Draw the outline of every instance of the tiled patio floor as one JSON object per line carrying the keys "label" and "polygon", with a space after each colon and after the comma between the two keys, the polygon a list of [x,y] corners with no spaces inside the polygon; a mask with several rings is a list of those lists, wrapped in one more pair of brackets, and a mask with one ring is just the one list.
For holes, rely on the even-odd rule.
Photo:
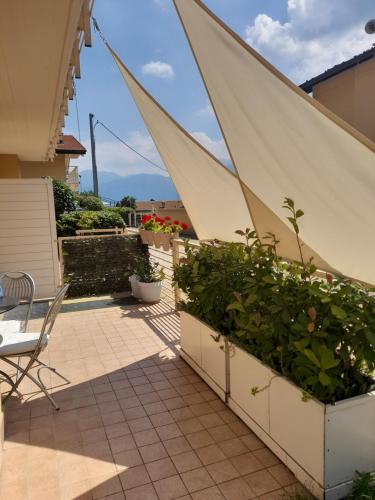
{"label": "tiled patio floor", "polygon": [[[56,386],[62,382],[54,375],[49,381],[49,372],[44,371],[44,379],[54,385],[54,396],[61,406],[59,413],[53,410],[46,399],[38,394],[28,394],[22,402],[15,397],[7,407],[6,438],[0,482],[0,499],[23,500],[27,499],[50,500],[60,499],[169,500],[178,499],[211,500],[280,499],[295,486],[295,478],[246,426],[229,410],[178,355],[179,319],[164,303],[151,306],[117,306],[112,303],[100,308],[79,304],[65,306],[56,323],[45,359],[71,380],[71,385]],[[29,329],[37,329],[43,320],[33,319]],[[24,383],[22,392],[34,391],[35,387]]]}

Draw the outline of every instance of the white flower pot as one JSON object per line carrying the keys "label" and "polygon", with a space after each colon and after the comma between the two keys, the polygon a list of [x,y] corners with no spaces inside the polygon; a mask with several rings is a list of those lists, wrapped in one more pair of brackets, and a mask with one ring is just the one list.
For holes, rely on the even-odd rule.
{"label": "white flower pot", "polygon": [[150,283],[138,282],[138,285],[140,293],[140,298],[145,302],[156,302],[160,300],[162,285],[162,281]]}
{"label": "white flower pot", "polygon": [[138,276],[134,274],[129,277],[129,281],[131,285],[132,294],[134,298],[140,299],[141,297],[139,286],[139,280]]}
{"label": "white flower pot", "polygon": [[[284,377],[267,367],[256,358],[239,347],[226,344],[221,338],[217,346],[211,336],[213,331],[205,324],[188,314],[181,311],[181,355],[218,394],[223,398],[223,381],[230,380],[228,405],[289,468],[296,476],[299,481],[318,498],[328,500],[336,500],[345,498],[350,490],[352,481],[356,471],[367,472],[375,471],[375,392],[348,399],[333,405],[326,405],[313,398],[303,401],[302,390]],[[225,353],[220,347],[222,341],[225,346]]]}
{"label": "white flower pot", "polygon": [[181,311],[180,315],[181,323],[181,355],[199,374],[214,391],[224,400],[226,399],[227,389],[226,354],[226,345],[224,337],[220,335],[204,323],[187,313]]}

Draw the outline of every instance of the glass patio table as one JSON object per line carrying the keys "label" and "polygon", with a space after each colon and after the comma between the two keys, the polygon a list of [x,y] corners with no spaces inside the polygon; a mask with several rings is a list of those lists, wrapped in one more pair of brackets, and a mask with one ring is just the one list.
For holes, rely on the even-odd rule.
{"label": "glass patio table", "polygon": [[9,311],[13,309],[19,305],[20,301],[18,298],[12,297],[8,297],[2,296],[4,297],[0,297],[0,314],[2,314]]}

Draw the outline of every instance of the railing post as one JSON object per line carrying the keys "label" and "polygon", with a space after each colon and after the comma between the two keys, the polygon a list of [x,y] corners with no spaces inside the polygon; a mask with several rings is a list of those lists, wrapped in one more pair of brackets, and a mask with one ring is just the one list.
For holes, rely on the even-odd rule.
{"label": "railing post", "polygon": [[[173,266],[179,264],[179,240],[177,239],[173,239],[172,242],[172,260]],[[180,300],[180,290],[177,284],[175,284],[174,286],[175,306],[176,304],[176,307]]]}

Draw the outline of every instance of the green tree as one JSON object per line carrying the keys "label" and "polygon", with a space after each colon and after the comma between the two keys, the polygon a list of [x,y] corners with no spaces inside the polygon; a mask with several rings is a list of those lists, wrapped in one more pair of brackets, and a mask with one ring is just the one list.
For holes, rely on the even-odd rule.
{"label": "green tree", "polygon": [[124,196],[119,203],[119,206],[123,207],[127,207],[132,209],[135,210],[136,208],[136,201],[135,197],[127,195],[128,196]]}
{"label": "green tree", "polygon": [[55,206],[55,214],[57,220],[65,212],[71,212],[76,210],[77,205],[76,196],[74,192],[62,181],[54,179],[53,182],[54,202]]}
{"label": "green tree", "polygon": [[104,205],[102,201],[98,197],[90,195],[86,196],[80,196],[79,199],[79,203],[80,207],[90,211],[97,211],[102,210],[104,209]]}

